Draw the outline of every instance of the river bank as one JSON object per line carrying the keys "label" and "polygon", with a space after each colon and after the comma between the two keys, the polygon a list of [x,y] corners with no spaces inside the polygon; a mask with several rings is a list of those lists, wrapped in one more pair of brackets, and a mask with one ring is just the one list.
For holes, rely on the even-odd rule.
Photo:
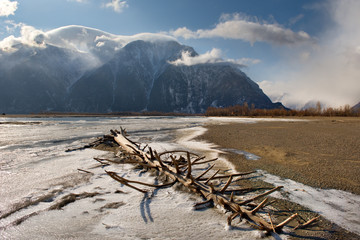
{"label": "river bank", "polygon": [[[359,151],[360,119],[356,118],[305,118],[292,121],[255,121],[250,123],[206,124],[207,130],[195,140],[210,142],[216,144],[215,148],[223,152],[220,156],[224,156],[239,172],[245,171],[258,170],[265,176],[257,181],[258,186],[263,186],[270,182],[276,185],[287,185],[285,189],[292,190],[290,194],[284,197],[290,201],[281,201],[277,203],[290,209],[326,216],[321,220],[320,228],[313,228],[309,231],[296,232],[292,237],[296,239],[306,237],[315,236],[321,239],[358,239],[356,235],[331,223],[332,221],[342,223],[345,219],[347,228],[358,232],[360,224],[357,220],[359,213],[358,209],[350,206],[348,201],[357,204],[359,197],[359,172],[360,155]],[[335,209],[343,214],[334,213]],[[293,204],[295,202],[301,205]]]}
{"label": "river bank", "polygon": [[360,137],[360,118],[316,118],[309,121],[260,121],[248,124],[236,123],[216,125],[214,124],[206,125],[207,131],[199,139],[208,141],[214,143],[222,148],[232,149],[236,149],[248,152],[260,157],[258,160],[247,160],[245,156],[229,152],[228,157],[229,161],[235,165],[238,171],[247,171],[257,169],[261,169],[278,176],[291,179],[314,187],[323,188],[333,188],[348,191],[360,195]]}

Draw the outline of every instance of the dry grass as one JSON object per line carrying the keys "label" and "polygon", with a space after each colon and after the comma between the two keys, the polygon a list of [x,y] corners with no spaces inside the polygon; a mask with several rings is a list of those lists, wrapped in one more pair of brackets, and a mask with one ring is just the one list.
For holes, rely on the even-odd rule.
{"label": "dry grass", "polygon": [[238,105],[227,107],[221,108],[209,107],[204,115],[209,116],[268,116],[296,116],[300,117],[307,116],[323,116],[332,117],[339,116],[350,117],[348,116],[355,117],[360,117],[360,111],[353,111],[348,104],[344,106],[339,108],[322,108],[319,103],[316,108],[310,108],[302,110],[291,110],[282,108],[276,109],[257,109],[253,104],[250,108],[246,103],[243,105]]}

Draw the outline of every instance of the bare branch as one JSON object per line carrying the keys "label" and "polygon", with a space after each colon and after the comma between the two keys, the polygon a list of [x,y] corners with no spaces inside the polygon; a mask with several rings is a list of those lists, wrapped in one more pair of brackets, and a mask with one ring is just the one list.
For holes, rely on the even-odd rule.
{"label": "bare branch", "polygon": [[194,179],[198,180],[211,170],[215,165],[214,163],[213,165],[212,165],[200,175],[196,178]]}
{"label": "bare branch", "polygon": [[[230,176],[237,177],[237,176],[250,175],[248,174],[256,173],[256,171],[250,171],[248,172],[240,173],[228,175],[218,176],[217,176],[212,179],[216,179],[227,178]],[[199,179],[199,181],[202,181],[206,179],[204,179]]]}
{"label": "bare branch", "polygon": [[205,184],[208,184],[210,180],[211,180],[217,175],[220,170],[219,168],[211,177],[206,180]]}
{"label": "bare branch", "polygon": [[197,162],[193,163],[193,165],[199,165],[211,162],[216,161],[219,159],[217,158],[213,158],[215,159],[205,160],[207,161]]}
{"label": "bare branch", "polygon": [[113,172],[105,171],[107,174],[115,180],[125,185],[126,186],[127,186],[136,190],[143,193],[147,193],[147,191],[142,189],[140,189],[136,187],[129,184],[120,177],[115,173]]}
{"label": "bare branch", "polygon": [[298,213],[296,213],[294,214],[279,224],[275,227],[276,230],[280,229],[295,218],[296,217],[298,216]]}
{"label": "bare branch", "polygon": [[187,152],[187,156],[188,168],[186,178],[191,178],[191,173],[192,169],[191,168],[191,163],[190,154],[191,153]]}
{"label": "bare branch", "polygon": [[268,200],[268,198],[265,198],[258,206],[251,211],[251,214],[255,214],[257,211],[261,209]]}
{"label": "bare branch", "polygon": [[244,205],[255,200],[270,194],[274,192],[275,191],[279,190],[279,189],[283,188],[283,186],[279,186],[277,187],[276,187],[264,193],[258,195],[254,197],[247,200],[243,201],[237,204],[241,205]]}
{"label": "bare branch", "polygon": [[203,202],[197,203],[193,206],[194,209],[199,210],[200,209],[212,207],[213,203],[213,200],[211,199],[209,199]]}
{"label": "bare branch", "polygon": [[224,186],[220,191],[220,193],[224,193],[228,186],[231,184],[233,178],[230,174],[230,176],[227,182]]}
{"label": "bare branch", "polygon": [[81,169],[78,168],[77,170],[83,172],[90,174],[92,174],[94,173]]}
{"label": "bare branch", "polygon": [[318,217],[315,217],[306,222],[302,224],[300,224],[294,228],[294,230],[303,228],[318,220],[320,217],[321,216],[316,216]]}

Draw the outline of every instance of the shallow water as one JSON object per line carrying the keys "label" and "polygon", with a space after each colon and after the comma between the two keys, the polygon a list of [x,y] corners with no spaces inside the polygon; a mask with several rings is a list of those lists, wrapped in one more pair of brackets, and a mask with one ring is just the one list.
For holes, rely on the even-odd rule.
{"label": "shallow water", "polygon": [[[150,183],[156,181],[154,176],[140,171],[134,171],[131,166],[125,165],[102,167],[92,158],[109,155],[109,153],[91,149],[66,153],[65,149],[81,147],[101,136],[109,133],[109,129],[127,128],[132,140],[147,144],[159,151],[178,149],[188,149],[205,154],[210,159],[218,156],[223,152],[210,143],[196,141],[192,139],[205,131],[204,124],[236,122],[250,123],[256,121],[272,121],[268,119],[181,117],[140,117],[112,118],[94,117],[92,118],[41,118],[37,119],[23,118],[1,118],[1,122],[37,122],[37,124],[0,124],[0,217],[0,239],[100,239],[138,239],[142,238],[161,239],[189,239],[201,237],[211,239],[255,239],[261,237],[261,233],[253,230],[246,224],[240,224],[234,230],[225,230],[226,217],[218,210],[196,211],[192,209],[193,204],[200,200],[191,195],[177,192],[174,188],[155,190],[148,196],[120,185],[105,174],[104,170],[117,172],[120,176],[134,180],[146,181]],[[63,198],[72,194],[86,193],[97,193],[97,196],[80,198],[58,210],[46,210]],[[224,156],[220,161],[224,168],[233,168]],[[23,218],[32,215],[17,226],[10,225],[16,221]],[[92,172],[94,176],[77,170],[82,169]]]}

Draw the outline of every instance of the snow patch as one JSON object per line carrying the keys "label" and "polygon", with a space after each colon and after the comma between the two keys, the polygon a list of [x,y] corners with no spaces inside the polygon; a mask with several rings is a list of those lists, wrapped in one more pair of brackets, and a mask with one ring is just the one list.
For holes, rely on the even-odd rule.
{"label": "snow patch", "polygon": [[258,171],[263,175],[262,180],[277,186],[284,186],[283,191],[287,193],[285,197],[277,192],[276,197],[285,199],[302,205],[320,214],[329,220],[350,231],[360,234],[360,222],[359,218],[360,214],[360,196],[358,195],[340,190],[332,189],[324,189],[314,188],[301,183],[299,183],[290,179],[284,179],[261,170]]}

